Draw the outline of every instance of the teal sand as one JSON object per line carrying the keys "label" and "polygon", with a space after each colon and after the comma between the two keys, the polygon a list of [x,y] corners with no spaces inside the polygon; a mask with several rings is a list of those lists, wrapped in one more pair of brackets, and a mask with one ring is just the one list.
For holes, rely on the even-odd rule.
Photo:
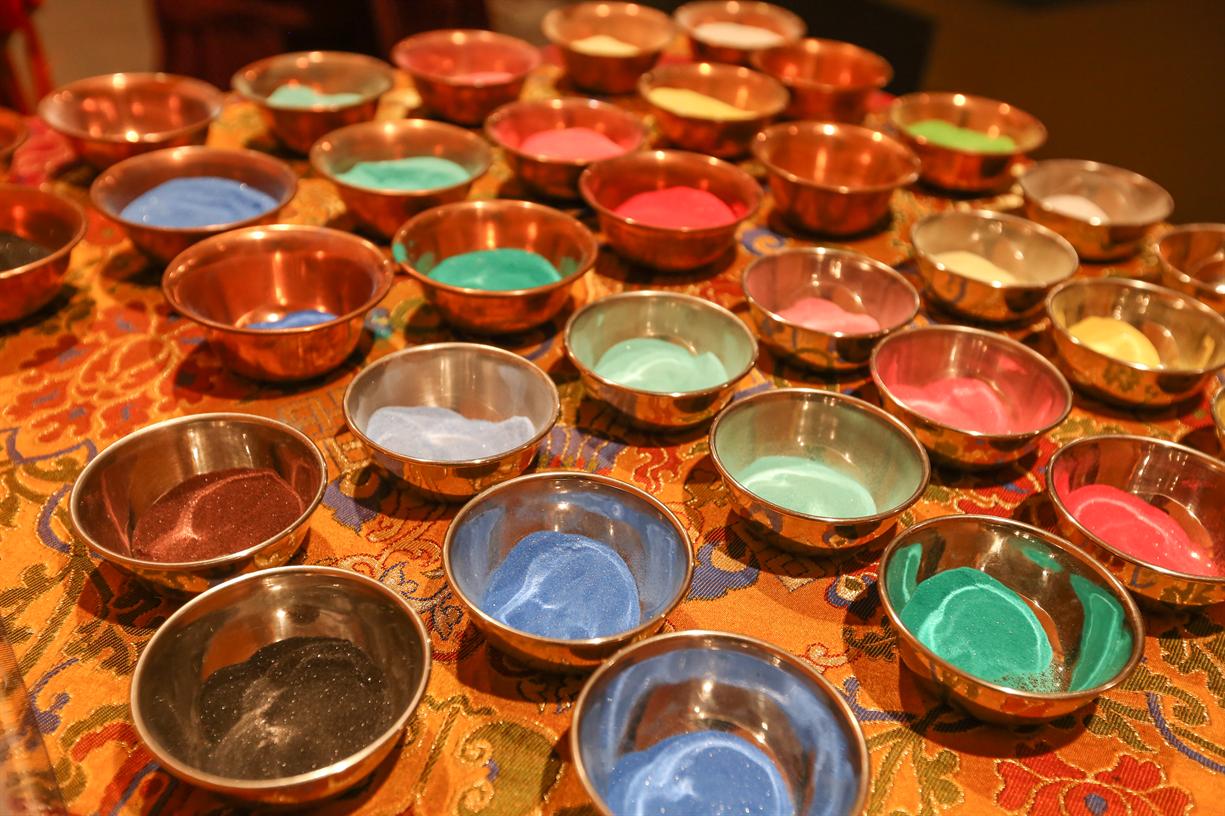
{"label": "teal sand", "polygon": [[307,85],[292,83],[279,86],[266,98],[266,104],[276,107],[289,108],[309,108],[319,106],[335,107],[351,105],[361,102],[363,98],[361,94],[349,92],[329,93],[322,93]]}
{"label": "teal sand", "polygon": [[872,516],[878,512],[874,498],[863,484],[851,477],[815,459],[800,456],[776,455],[757,458],[741,471],[733,475],[742,486],[761,498],[794,511],[818,517],[845,519]]}
{"label": "teal sand", "polygon": [[431,268],[428,254],[418,260],[417,268],[432,279],[451,286],[490,291],[506,291],[535,288],[562,280],[563,276],[547,259],[536,253],[520,249],[501,248],[471,252],[447,257]]}
{"label": "teal sand", "polygon": [[721,360],[711,352],[695,354],[683,346],[663,339],[643,337],[626,340],[613,345],[601,355],[593,368],[594,372],[603,378],[628,388],[659,393],[680,393],[704,390],[726,383],[729,375]]}
{"label": "teal sand", "polygon": [[336,178],[346,184],[367,189],[403,192],[412,192],[452,187],[470,180],[471,174],[462,166],[452,161],[432,156],[418,156],[395,159],[374,161],[359,161],[347,170],[336,174]]}

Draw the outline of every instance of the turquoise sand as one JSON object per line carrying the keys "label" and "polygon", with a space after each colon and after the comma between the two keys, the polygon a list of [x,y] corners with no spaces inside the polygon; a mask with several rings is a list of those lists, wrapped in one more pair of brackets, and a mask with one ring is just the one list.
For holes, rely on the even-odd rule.
{"label": "turquoise sand", "polygon": [[451,187],[470,180],[471,175],[464,167],[450,160],[429,156],[419,156],[387,160],[357,162],[349,169],[336,174],[337,179],[353,186],[376,190],[389,190],[405,192],[428,190]]}
{"label": "turquoise sand", "polygon": [[534,288],[559,281],[563,277],[548,260],[539,254],[521,249],[500,248],[466,253],[445,258],[426,273],[431,279],[451,286],[492,291],[504,291]]}
{"label": "turquoise sand", "polygon": [[863,484],[851,477],[814,459],[799,456],[777,455],[757,458],[735,477],[744,487],[758,496],[780,506],[809,515],[842,519],[855,518],[874,515],[877,511],[875,500]]}
{"label": "turquoise sand", "polygon": [[318,106],[336,107],[355,104],[362,101],[364,95],[350,92],[322,93],[309,86],[297,83],[289,83],[278,87],[265,99],[266,104],[276,107],[289,108],[308,108]]}
{"label": "turquoise sand", "polygon": [[633,338],[615,344],[602,354],[593,369],[600,376],[625,387],[660,393],[679,393],[703,390],[726,383],[729,376],[721,360],[711,352],[695,354],[682,345],[657,338]]}

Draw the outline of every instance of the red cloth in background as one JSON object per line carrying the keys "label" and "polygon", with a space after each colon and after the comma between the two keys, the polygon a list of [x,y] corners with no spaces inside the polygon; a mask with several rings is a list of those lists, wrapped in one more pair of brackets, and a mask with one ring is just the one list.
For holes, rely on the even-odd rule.
{"label": "red cloth in background", "polygon": [[29,112],[32,106],[28,101],[17,79],[16,69],[9,51],[10,40],[14,34],[20,33],[24,39],[29,71],[32,81],[36,99],[40,99],[52,90],[50,70],[39,38],[30,16],[43,0],[0,0],[0,103],[23,112]]}

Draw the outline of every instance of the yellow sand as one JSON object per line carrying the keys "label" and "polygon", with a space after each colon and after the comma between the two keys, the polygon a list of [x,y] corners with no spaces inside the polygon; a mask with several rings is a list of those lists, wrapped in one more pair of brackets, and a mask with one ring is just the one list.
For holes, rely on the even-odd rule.
{"label": "yellow sand", "polygon": [[755,118],[757,113],[734,106],[715,98],[687,89],[668,87],[659,87],[651,90],[648,94],[648,98],[651,103],[676,115],[702,119],[721,120],[738,120]]}
{"label": "yellow sand", "polygon": [[641,53],[641,49],[634,45],[623,41],[609,35],[597,34],[569,42],[569,47],[573,50],[583,54],[599,56],[622,57],[634,56]]}
{"label": "yellow sand", "polygon": [[991,284],[1022,284],[1028,281],[998,266],[977,253],[961,250],[955,250],[935,254],[932,258],[955,273],[965,277]]}
{"label": "yellow sand", "polygon": [[1100,317],[1087,317],[1072,325],[1068,330],[1071,335],[1092,349],[1113,358],[1150,367],[1161,367],[1161,358],[1154,344],[1139,330],[1130,324],[1114,318]]}

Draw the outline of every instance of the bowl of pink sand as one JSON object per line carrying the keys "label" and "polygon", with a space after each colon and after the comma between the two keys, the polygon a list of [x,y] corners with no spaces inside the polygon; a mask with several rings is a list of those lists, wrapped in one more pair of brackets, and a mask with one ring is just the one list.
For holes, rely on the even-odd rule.
{"label": "bowl of pink sand", "polygon": [[568,77],[576,87],[601,94],[624,94],[633,92],[639,77],[655,65],[676,34],[676,26],[666,14],[649,6],[622,2],[582,2],[559,5],[542,18],[541,29],[546,38],[559,49]]}

